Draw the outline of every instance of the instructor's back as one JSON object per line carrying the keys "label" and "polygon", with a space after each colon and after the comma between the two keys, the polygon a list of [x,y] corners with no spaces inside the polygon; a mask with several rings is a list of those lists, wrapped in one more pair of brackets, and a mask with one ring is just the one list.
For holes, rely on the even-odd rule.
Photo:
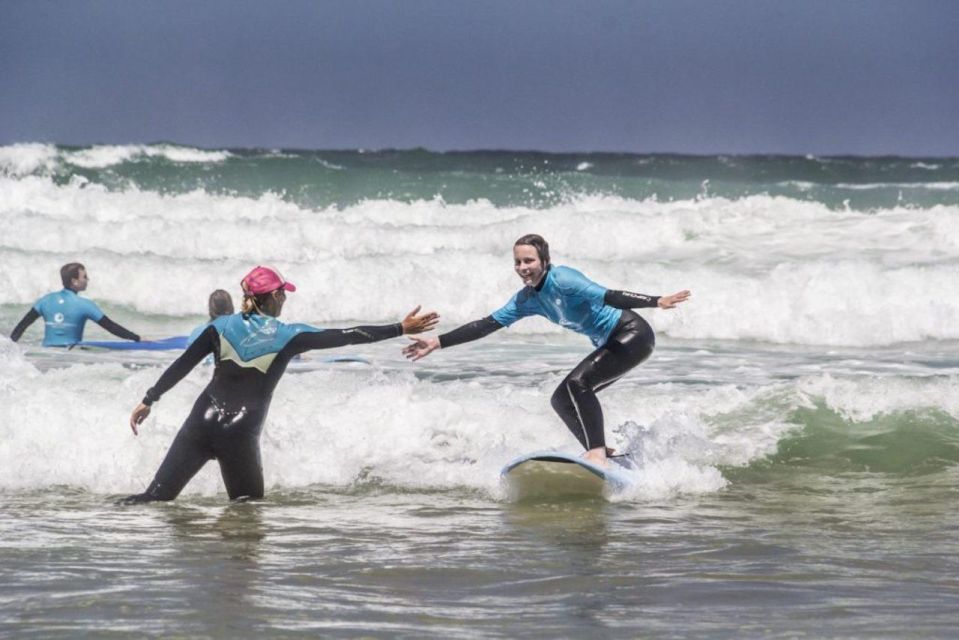
{"label": "instructor's back", "polygon": [[45,330],[42,345],[46,347],[61,347],[73,345],[82,341],[86,320],[92,320],[109,332],[121,338],[134,341],[141,341],[139,336],[109,319],[93,301],[80,297],[79,293],[86,290],[89,280],[85,267],[79,263],[68,263],[61,268],[60,273],[64,289],[42,296],[20,321],[9,336],[14,343],[19,340],[25,330],[38,318],[44,318]]}

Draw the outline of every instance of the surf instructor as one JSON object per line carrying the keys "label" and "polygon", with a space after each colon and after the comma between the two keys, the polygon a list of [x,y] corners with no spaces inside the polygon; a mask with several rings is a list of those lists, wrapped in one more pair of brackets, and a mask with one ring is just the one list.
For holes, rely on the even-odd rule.
{"label": "surf instructor", "polygon": [[504,306],[485,318],[468,323],[438,337],[416,338],[403,351],[407,358],[416,361],[435,351],[482,338],[527,316],[537,315],[589,337],[596,349],[574,368],[553,393],[550,404],[586,450],[583,458],[598,464],[605,464],[609,451],[605,444],[603,413],[596,395],[649,357],[654,348],[655,340],[651,326],[631,309],[651,307],[671,310],[691,296],[688,290],[665,296],[653,296],[605,288],[591,281],[578,271],[569,267],[551,264],[548,242],[540,235],[530,234],[517,239],[513,246],[514,268],[524,285]]}
{"label": "surf instructor", "polygon": [[74,262],[63,265],[60,270],[61,280],[63,287],[61,291],[49,293],[38,300],[11,332],[10,337],[13,342],[17,342],[28,327],[40,317],[44,317],[45,329],[42,347],[68,347],[82,341],[86,320],[92,320],[109,332],[123,339],[139,342],[141,337],[114,322],[91,300],[80,297],[79,293],[86,290],[89,282],[88,274],[83,264]]}
{"label": "surf instructor", "polygon": [[230,500],[261,498],[264,493],[259,438],[270,405],[272,394],[292,357],[305,351],[378,341],[428,330],[437,324],[438,316],[435,312],[419,314],[419,305],[399,323],[376,326],[361,326],[345,329],[321,329],[303,324],[285,324],[278,320],[288,293],[297,289],[272,268],[257,266],[243,278],[241,284],[244,295],[241,313],[216,317],[177,360],[172,363],[133,411],[129,422],[134,435],[157,401],[210,353],[215,363],[212,379],[195,403],[146,491],[124,499],[126,503],[173,500],[209,459],[217,459]]}

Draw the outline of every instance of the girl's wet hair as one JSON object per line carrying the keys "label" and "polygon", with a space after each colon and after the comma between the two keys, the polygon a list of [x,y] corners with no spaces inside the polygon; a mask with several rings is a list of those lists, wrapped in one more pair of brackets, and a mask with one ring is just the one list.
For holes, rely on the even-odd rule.
{"label": "girl's wet hair", "polygon": [[233,302],[229,293],[221,288],[212,292],[209,297],[208,304],[209,313],[211,320],[224,315],[232,315],[235,311]]}
{"label": "girl's wet hair", "polygon": [[546,240],[541,236],[537,234],[526,234],[515,241],[514,246],[527,245],[535,248],[541,263],[543,264],[544,268],[550,264],[550,259],[549,246]]}

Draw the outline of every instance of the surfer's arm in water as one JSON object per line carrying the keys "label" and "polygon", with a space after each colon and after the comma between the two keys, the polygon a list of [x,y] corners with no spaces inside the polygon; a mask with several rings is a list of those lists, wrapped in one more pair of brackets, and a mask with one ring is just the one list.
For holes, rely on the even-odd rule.
{"label": "surfer's arm in water", "polygon": [[436,337],[422,338],[410,338],[414,341],[405,347],[403,352],[406,357],[414,361],[421,359],[436,349],[450,347],[483,338],[504,327],[491,316],[487,317],[467,323],[449,332]]}
{"label": "surfer's arm in water", "polygon": [[112,334],[123,339],[130,340],[136,342],[140,342],[141,340],[140,336],[123,327],[104,315],[97,323],[100,326]]}
{"label": "surfer's arm in water", "polygon": [[666,296],[652,296],[619,290],[607,290],[604,296],[604,303],[609,306],[620,309],[626,309],[658,307],[664,309],[672,309],[678,304],[687,300],[690,296],[690,292],[685,290]]}
{"label": "surfer's arm in water", "polygon": [[42,315],[34,308],[31,308],[23,317],[10,334],[10,338],[13,342],[17,342],[28,327]]}
{"label": "surfer's arm in water", "polygon": [[130,426],[135,436],[138,432],[136,427],[149,415],[152,404],[187,375],[194,367],[219,346],[219,333],[211,324],[201,334],[185,351],[179,358],[173,362],[161,376],[154,386],[147,391],[142,401],[134,410],[130,419]]}
{"label": "surfer's arm in water", "polygon": [[333,348],[350,345],[376,342],[406,334],[414,334],[429,330],[435,326],[439,317],[435,311],[417,315],[421,307],[418,306],[400,322],[387,325],[371,325],[359,326],[343,329],[330,329],[319,331],[311,331],[298,334],[280,352],[279,357],[290,357],[309,350]]}

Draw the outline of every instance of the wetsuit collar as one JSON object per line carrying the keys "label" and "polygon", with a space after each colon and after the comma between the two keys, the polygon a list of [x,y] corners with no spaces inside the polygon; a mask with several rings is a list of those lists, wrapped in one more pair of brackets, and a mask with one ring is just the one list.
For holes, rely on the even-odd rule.
{"label": "wetsuit collar", "polygon": [[547,268],[543,276],[538,284],[534,288],[535,292],[540,292],[545,285],[546,281],[550,274],[552,267],[551,263]]}

